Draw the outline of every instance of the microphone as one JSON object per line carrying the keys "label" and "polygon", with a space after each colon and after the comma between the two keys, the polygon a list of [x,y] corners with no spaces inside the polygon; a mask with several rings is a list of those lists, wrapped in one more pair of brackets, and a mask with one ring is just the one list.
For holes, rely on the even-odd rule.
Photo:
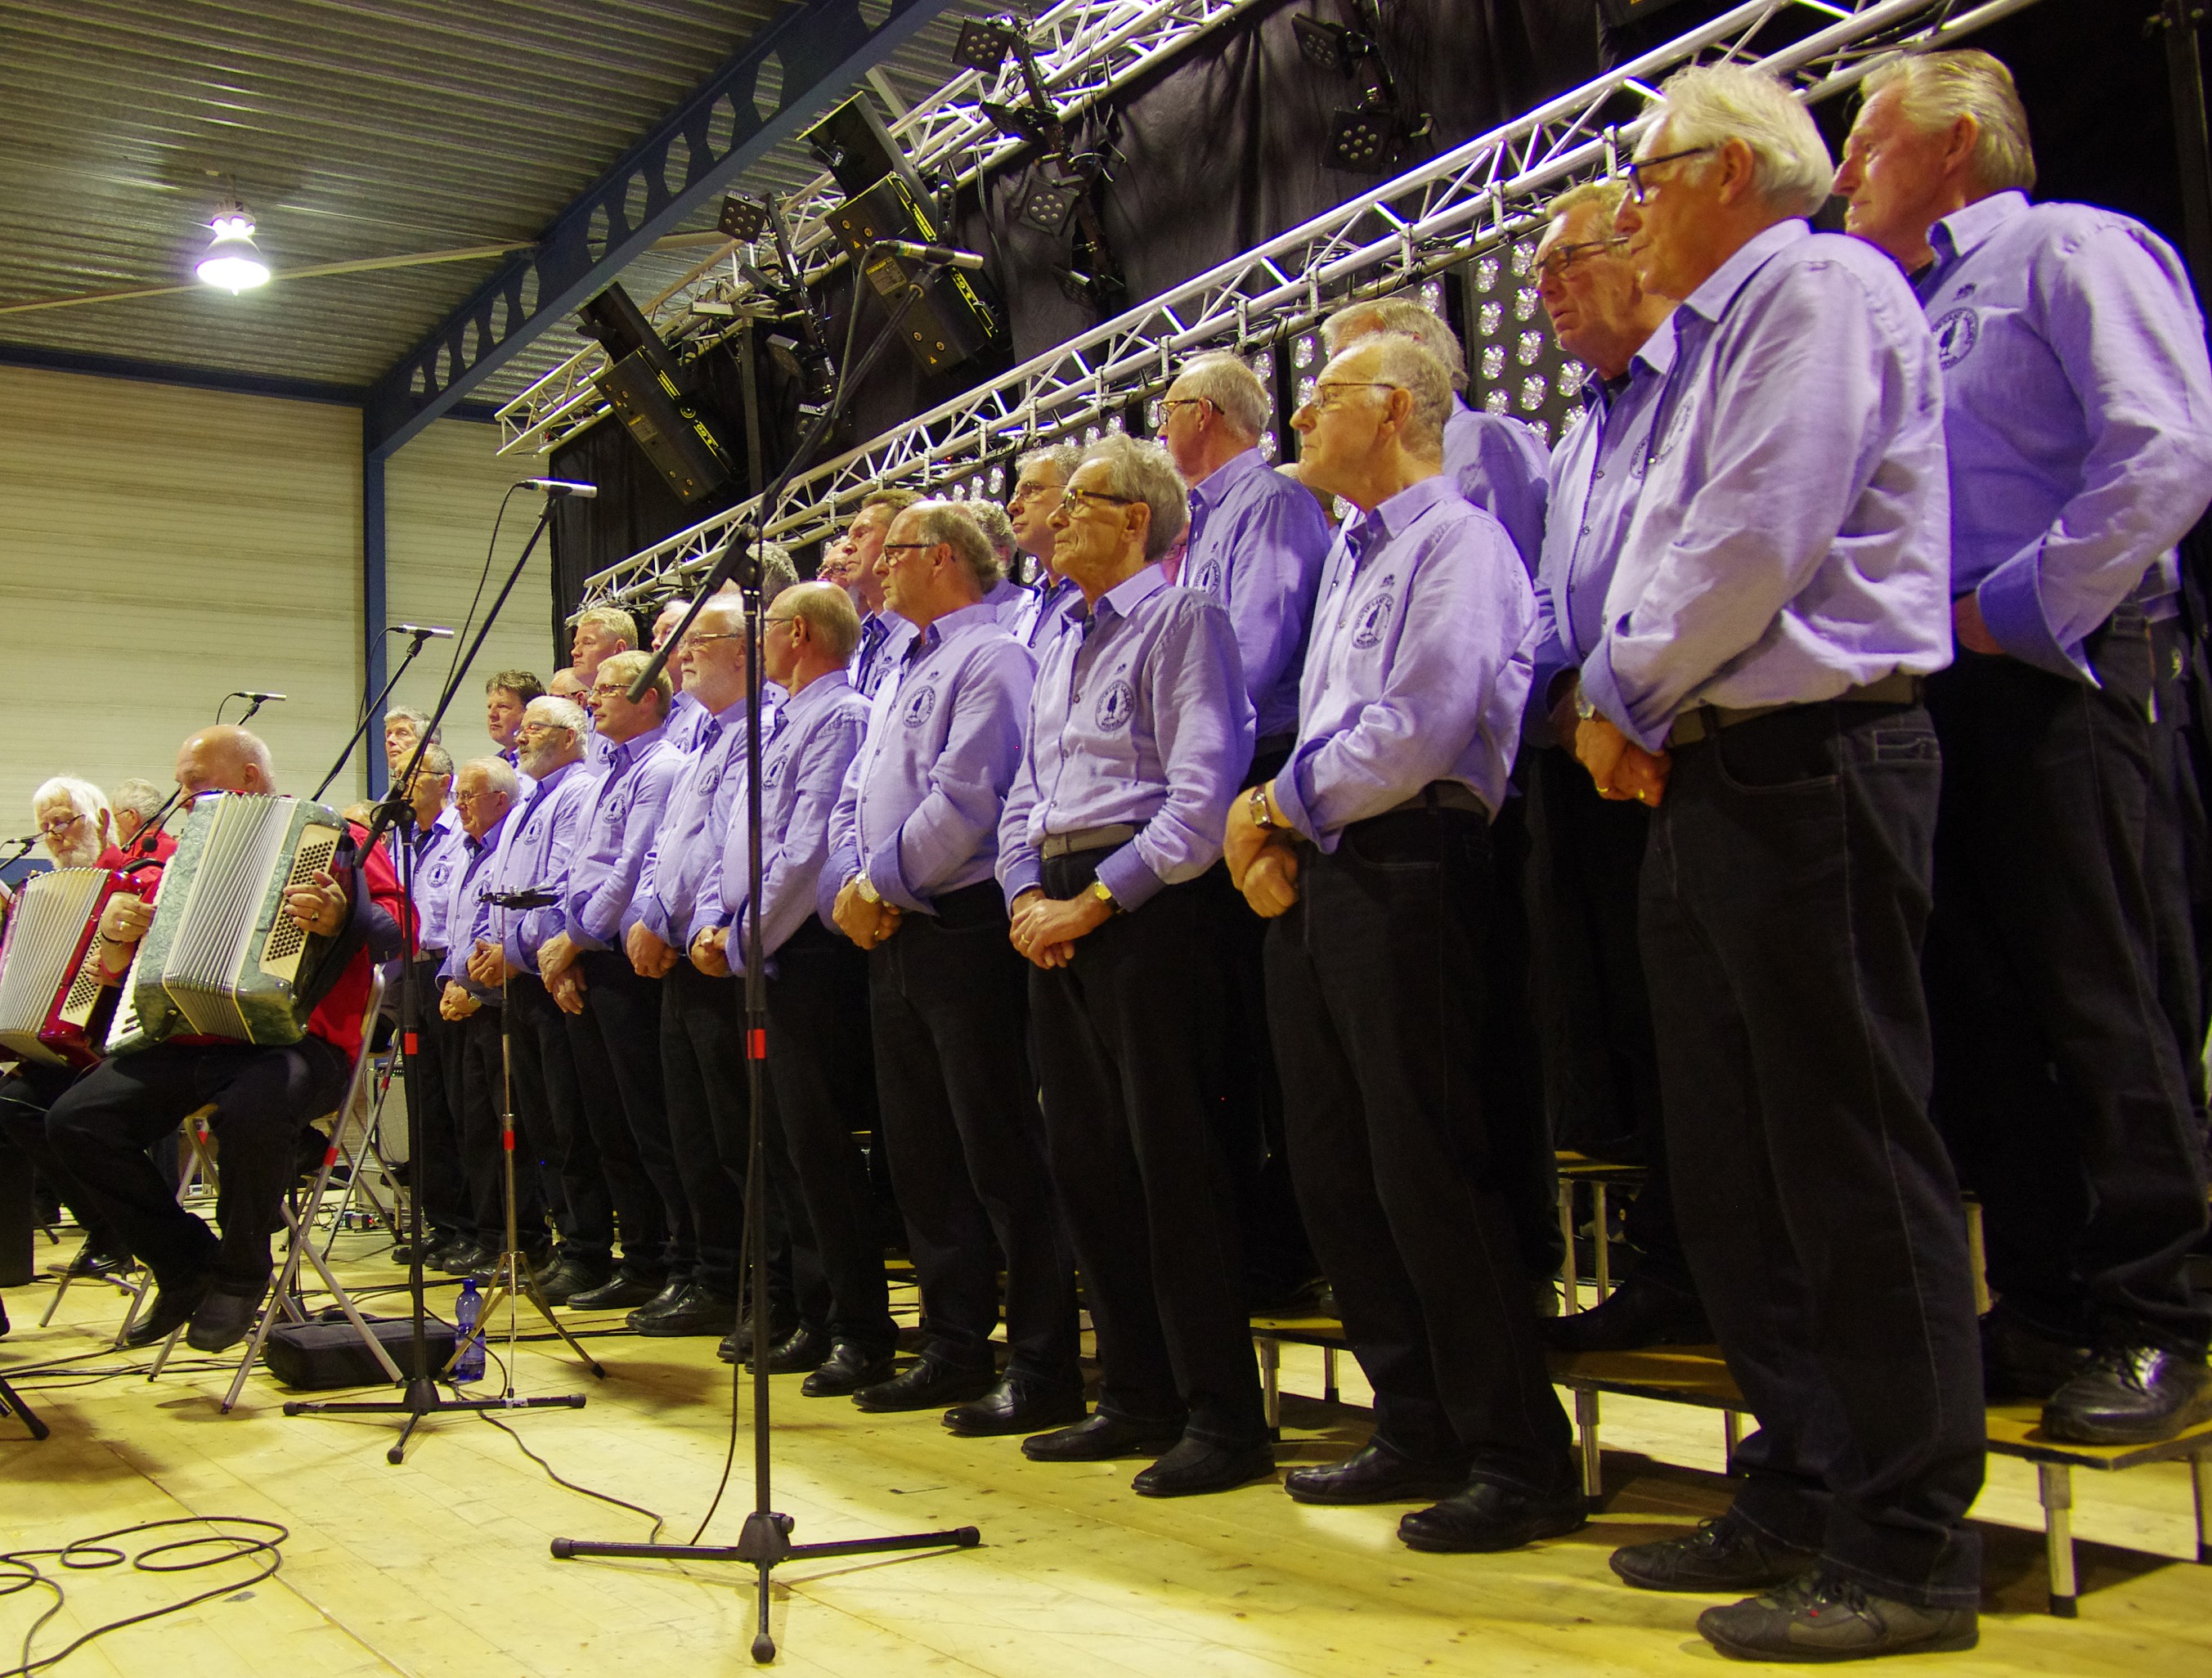
{"label": "microphone", "polygon": [[453,638],[454,631],[449,628],[401,623],[390,626],[392,630],[407,633],[423,638]]}
{"label": "microphone", "polygon": [[598,493],[598,486],[589,483],[548,478],[524,479],[520,486],[536,489],[550,497],[557,498],[572,496],[586,499],[594,498]]}
{"label": "microphone", "polygon": [[940,246],[900,240],[878,241],[874,248],[908,259],[970,271],[980,271],[986,264],[981,255]]}
{"label": "microphone", "polygon": [[282,693],[238,690],[227,696],[246,697],[258,705],[268,702],[282,702],[286,701],[287,696]]}

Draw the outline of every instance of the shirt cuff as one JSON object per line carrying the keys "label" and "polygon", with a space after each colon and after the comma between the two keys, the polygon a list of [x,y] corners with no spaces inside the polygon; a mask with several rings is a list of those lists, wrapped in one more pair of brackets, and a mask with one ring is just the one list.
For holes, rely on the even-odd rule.
{"label": "shirt cuff", "polygon": [[1304,783],[1310,773],[1311,759],[1320,748],[1320,741],[1295,747],[1291,757],[1270,783],[1274,803],[1279,807],[1290,826],[1327,854],[1334,852],[1337,836],[1321,832],[1318,816],[1312,806],[1312,794]]}
{"label": "shirt cuff", "polygon": [[1010,913],[1016,900],[1027,891],[1042,889],[1042,859],[1035,848],[1025,845],[1007,855],[1006,873],[1002,881],[1004,897]]}
{"label": "shirt cuff", "polygon": [[1607,643],[1601,643],[1582,667],[1580,680],[1582,693],[1598,713],[1614,724],[1628,738],[1653,755],[1664,750],[1673,718],[1660,720],[1655,732],[1638,727],[1632,710],[1610,668]]}
{"label": "shirt cuff", "polygon": [[2057,675],[2095,684],[2098,681],[2079,644],[2069,649],[2058,643],[2048,623],[2042,599],[2039,546],[2013,556],[1983,581],[1974,593],[1986,626],[2005,652],[2031,665]]}
{"label": "shirt cuff", "polygon": [[1539,649],[1533,667],[1532,682],[1523,714],[1522,733],[1525,744],[1533,748],[1556,747],[1559,743],[1551,727],[1552,689],[1560,677],[1576,672],[1577,667],[1553,641]]}
{"label": "shirt cuff", "polygon": [[1097,870],[1097,879],[1106,885],[1123,911],[1137,910],[1164,888],[1164,881],[1145,862],[1133,839],[1127,842],[1103,860]]}
{"label": "shirt cuff", "polygon": [[900,841],[895,835],[892,843],[879,852],[866,872],[867,881],[883,900],[908,912],[928,913],[932,911],[908,888],[900,864]]}

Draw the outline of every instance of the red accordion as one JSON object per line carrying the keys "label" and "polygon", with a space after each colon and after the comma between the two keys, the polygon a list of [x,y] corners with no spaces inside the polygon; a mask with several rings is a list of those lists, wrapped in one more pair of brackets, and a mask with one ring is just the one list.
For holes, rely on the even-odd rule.
{"label": "red accordion", "polygon": [[131,873],[97,867],[54,869],[32,876],[21,888],[0,940],[0,1055],[49,1065],[89,1067],[101,1058],[94,1021],[107,988],[101,985],[95,936],[101,912],[115,893],[138,890]]}

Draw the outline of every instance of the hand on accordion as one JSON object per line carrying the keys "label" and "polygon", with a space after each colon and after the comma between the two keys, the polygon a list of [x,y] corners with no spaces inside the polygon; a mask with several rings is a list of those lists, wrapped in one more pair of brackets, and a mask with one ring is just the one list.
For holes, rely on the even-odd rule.
{"label": "hand on accordion", "polygon": [[285,912],[303,932],[333,937],[343,929],[351,914],[352,895],[327,872],[319,872],[310,882],[288,888],[284,894]]}

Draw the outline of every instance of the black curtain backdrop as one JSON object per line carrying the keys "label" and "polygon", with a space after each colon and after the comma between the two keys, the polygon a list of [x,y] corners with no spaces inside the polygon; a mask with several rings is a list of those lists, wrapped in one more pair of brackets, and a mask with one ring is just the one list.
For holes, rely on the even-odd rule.
{"label": "black curtain backdrop", "polygon": [[[1081,125],[1080,144],[1109,147],[1117,160],[1096,199],[1133,305],[1368,190],[1382,178],[1339,173],[1322,161],[1329,113],[1348,101],[1344,83],[1302,58],[1291,26],[1294,12],[1339,21],[1328,0],[1275,0],[1182,55]],[[2045,0],[1971,39],[2013,67],[2030,114],[2041,178],[2037,196],[2099,203],[2139,218],[2181,246],[2180,189],[2162,38],[2142,27],[2155,0]],[[1432,135],[1399,167],[1452,148],[1729,9],[1730,0],[1681,0],[1624,28],[1603,25],[1595,0],[1383,0],[1384,52],[1407,99],[1434,117]],[[1025,151],[962,197],[954,222],[957,243],[985,254],[1009,325],[1005,349],[929,377],[896,351],[855,398],[833,454],[1096,325],[1099,313],[1066,294],[1052,271],[1066,262],[1066,243],[1018,223],[1035,159]],[[603,420],[554,453],[552,475],[599,483],[598,500],[565,502],[555,519],[552,619],[558,662],[566,660],[566,619],[587,576],[752,493],[744,479],[689,509],[678,503],[616,422]],[[708,398],[726,421],[734,453],[744,462],[739,384],[732,355],[716,353],[700,363]],[[763,357],[771,463],[791,443],[795,398]],[[823,302],[841,340],[851,294],[849,268],[835,277]],[[1820,110],[1823,129],[1838,149],[1856,105],[1845,98]],[[864,300],[858,342],[865,344],[884,319],[879,306]],[[1825,21],[1807,11],[1808,33]]]}

